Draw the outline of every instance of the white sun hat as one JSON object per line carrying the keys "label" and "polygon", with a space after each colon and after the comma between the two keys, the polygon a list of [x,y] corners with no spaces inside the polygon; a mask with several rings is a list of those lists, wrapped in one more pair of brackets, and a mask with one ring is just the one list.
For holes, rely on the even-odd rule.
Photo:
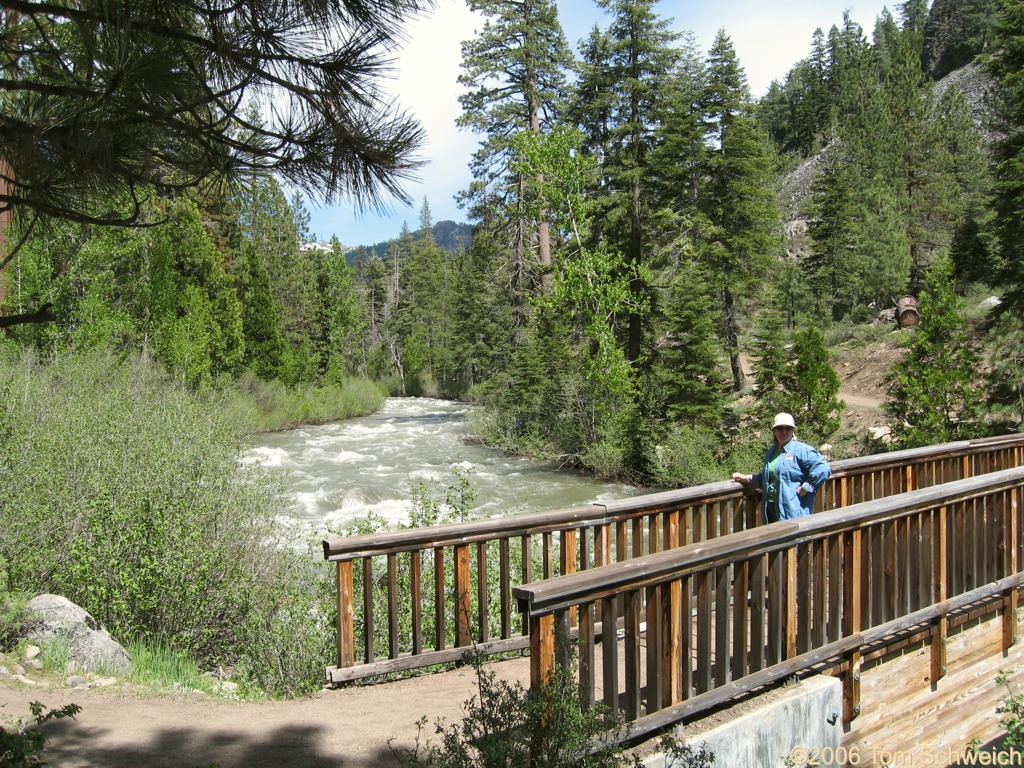
{"label": "white sun hat", "polygon": [[787,426],[795,429],[795,422],[793,416],[788,413],[783,412],[777,414],[774,418],[774,422],[772,428],[773,430],[778,427],[783,426]]}

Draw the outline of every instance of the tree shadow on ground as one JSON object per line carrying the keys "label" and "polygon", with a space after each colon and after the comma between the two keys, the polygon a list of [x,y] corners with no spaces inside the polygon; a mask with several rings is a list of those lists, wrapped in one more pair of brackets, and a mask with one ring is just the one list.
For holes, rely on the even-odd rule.
{"label": "tree shadow on ground", "polygon": [[92,768],[245,768],[275,768],[279,766],[330,768],[399,768],[402,761],[388,749],[376,749],[363,753],[338,757],[337,750],[328,743],[329,735],[321,726],[279,727],[254,737],[250,726],[245,730],[195,730],[171,727],[157,732],[147,742],[129,743],[112,743],[103,737],[106,729],[84,726],[73,721],[66,720],[47,724],[43,729],[47,736],[45,755],[48,764],[56,766],[88,766]]}

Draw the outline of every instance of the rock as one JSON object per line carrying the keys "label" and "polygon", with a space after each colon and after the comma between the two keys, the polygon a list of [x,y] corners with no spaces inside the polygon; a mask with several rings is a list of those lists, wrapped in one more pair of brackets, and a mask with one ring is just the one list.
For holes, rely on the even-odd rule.
{"label": "rock", "polygon": [[885,444],[890,444],[893,440],[893,436],[889,427],[885,426],[886,427],[869,427],[868,430],[872,438]]}
{"label": "rock", "polygon": [[19,664],[15,664],[11,671],[14,676],[22,675],[26,675],[26,671],[24,667]]}
{"label": "rock", "polygon": [[12,680],[13,679],[26,685],[31,686],[38,686],[39,683],[27,677],[23,674],[17,674],[12,676]]}
{"label": "rock", "polygon": [[88,681],[85,677],[76,675],[74,676],[70,676],[65,679],[64,683],[65,687],[74,688],[80,686],[86,685]]}
{"label": "rock", "polygon": [[7,667],[0,665],[0,675],[7,676],[11,674]]}
{"label": "rock", "polygon": [[24,655],[24,659],[30,661],[36,659],[41,653],[41,648],[36,645],[29,645],[25,647]]}
{"label": "rock", "polygon": [[35,670],[40,671],[44,669],[44,664],[38,659],[34,658],[26,661],[26,664],[30,667]]}
{"label": "rock", "polygon": [[90,687],[109,687],[117,684],[118,681],[116,677],[102,677],[96,679],[90,683]]}
{"label": "rock", "polygon": [[889,308],[879,312],[873,324],[895,324],[896,320],[896,308]]}
{"label": "rock", "polygon": [[99,669],[117,674],[128,674],[131,661],[128,652],[90,615],[83,609],[61,596],[45,594],[36,597],[29,601],[28,608],[35,619],[26,636],[37,643],[50,642],[58,638],[67,638],[69,657],[77,663],[77,668],[85,670]]}
{"label": "rock", "polygon": [[1001,299],[996,296],[992,296],[985,299],[978,304],[978,309],[987,310],[991,309],[1001,304]]}

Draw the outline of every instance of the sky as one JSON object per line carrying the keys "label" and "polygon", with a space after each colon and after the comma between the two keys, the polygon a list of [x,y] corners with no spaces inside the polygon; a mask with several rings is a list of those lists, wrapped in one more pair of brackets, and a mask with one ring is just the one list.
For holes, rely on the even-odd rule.
{"label": "sky", "polygon": [[[467,220],[453,198],[470,184],[469,160],[479,143],[479,136],[456,128],[455,121],[461,110],[457,100],[462,40],[473,38],[483,20],[469,11],[464,0],[437,0],[436,10],[407,25],[408,40],[395,55],[393,76],[381,85],[391,90],[401,107],[420,119],[428,137],[420,156],[429,162],[418,173],[419,180],[404,185],[413,202],[409,207],[393,199],[382,216],[372,211],[358,212],[349,200],[327,206],[313,199],[305,201],[310,214],[310,234],[325,242],[335,235],[344,246],[370,245],[396,237],[404,224],[415,231],[424,199],[428,201],[433,222]],[[868,0],[663,0],[654,8],[662,18],[671,19],[674,30],[693,32],[700,49],[706,53],[718,31],[723,28],[731,39],[755,99],[764,95],[773,80],[782,81],[794,64],[809,55],[813,31],[841,24],[845,10],[861,25],[869,39],[877,17],[887,5],[895,15],[898,1]],[[592,0],[558,0],[559,16],[567,39],[575,52],[595,23],[606,30],[608,19]]]}

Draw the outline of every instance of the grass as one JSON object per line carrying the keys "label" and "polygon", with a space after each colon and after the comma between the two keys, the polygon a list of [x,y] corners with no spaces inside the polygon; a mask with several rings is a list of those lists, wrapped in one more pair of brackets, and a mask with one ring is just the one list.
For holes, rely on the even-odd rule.
{"label": "grass", "polygon": [[132,667],[129,679],[132,683],[146,687],[158,692],[189,690],[196,690],[211,694],[215,693],[215,686],[211,678],[201,672],[197,663],[185,654],[159,641],[154,642],[140,639],[130,644],[128,649],[132,659]]}

